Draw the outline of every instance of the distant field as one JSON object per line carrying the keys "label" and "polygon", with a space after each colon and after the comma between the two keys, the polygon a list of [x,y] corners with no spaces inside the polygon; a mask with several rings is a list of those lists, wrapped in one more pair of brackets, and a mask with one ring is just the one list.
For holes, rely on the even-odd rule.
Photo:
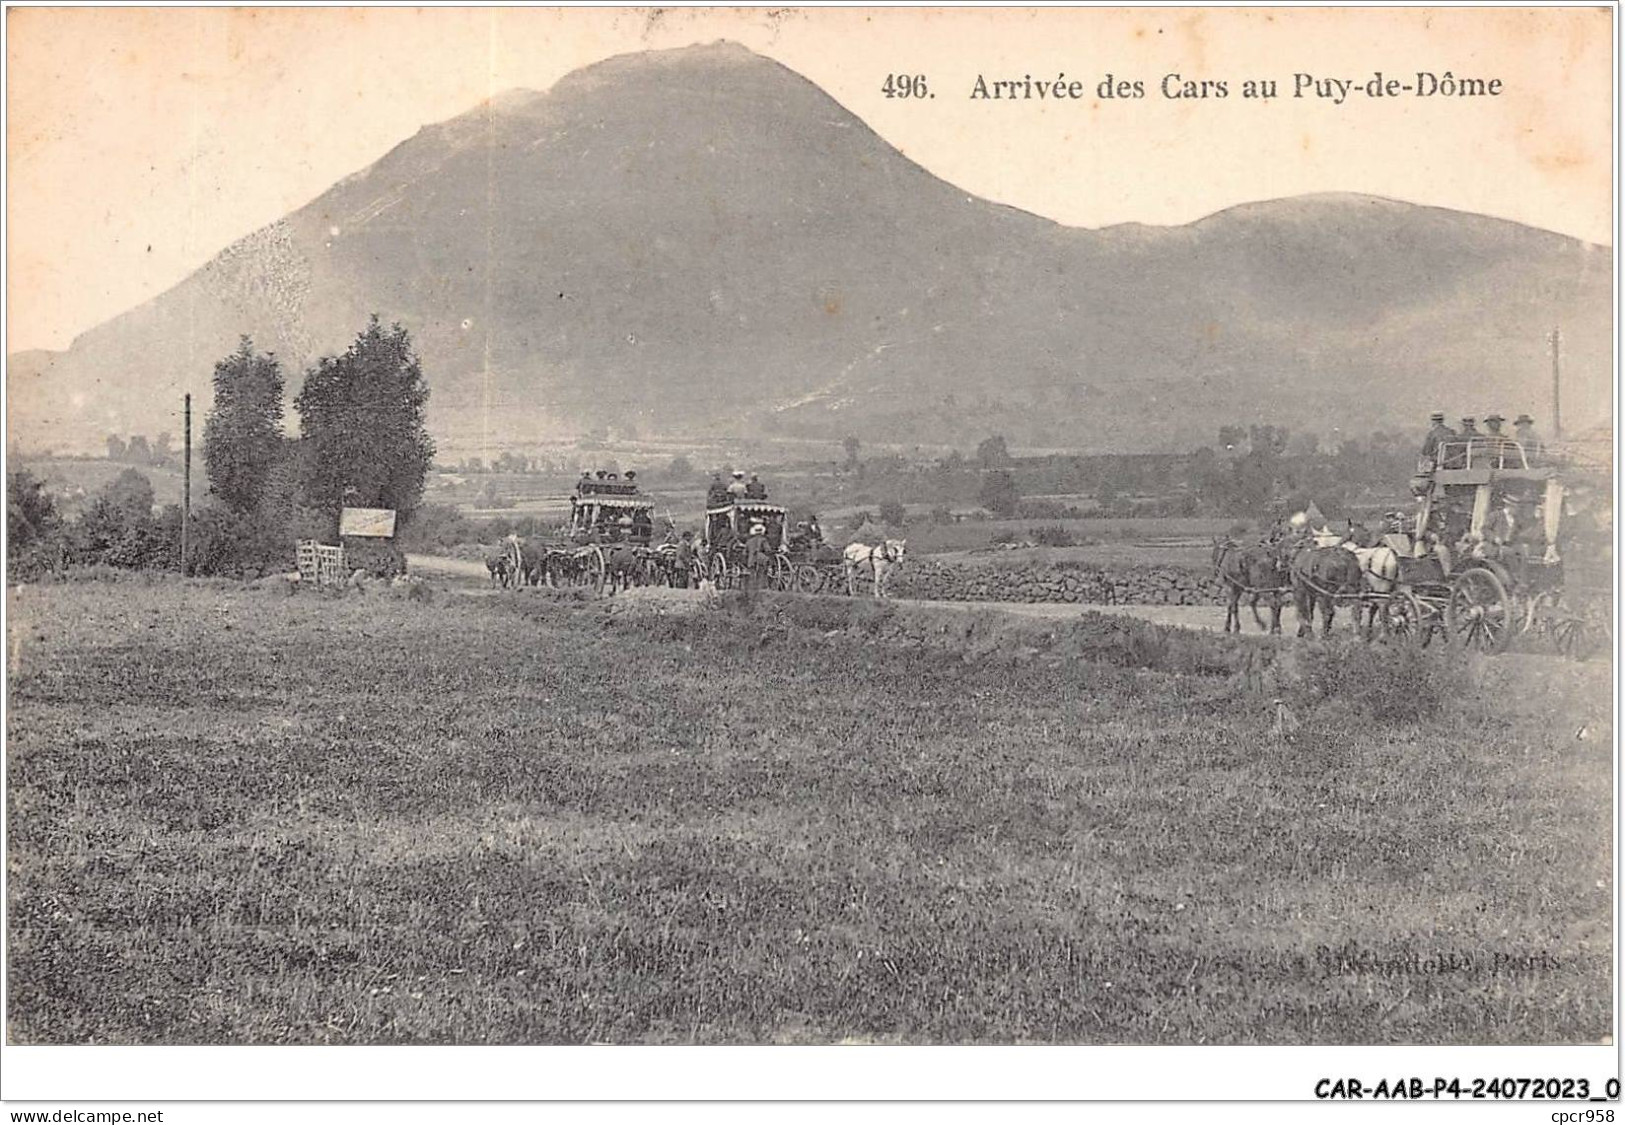
{"label": "distant field", "polygon": [[[893,640],[874,602],[805,599],[677,616],[519,594],[406,600],[377,592],[334,599],[226,584],[130,581],[22,588],[9,595],[10,1037],[20,1043],[1093,1042],[1569,1042],[1600,1039],[1611,1030],[1611,746],[1605,669],[1530,658],[1487,662],[1439,719],[1394,725],[1343,704],[1303,705],[1295,743],[1272,737],[1270,708],[1219,679],[1077,659],[1012,660]],[[1448,953],[1472,968],[1434,974],[1406,967]]]}
{"label": "distant field", "polygon": [[[168,467],[140,466],[103,459],[27,458],[11,462],[12,469],[24,468],[44,480],[61,514],[71,517],[77,515],[90,499],[126,469],[134,469],[146,477],[153,485],[155,501],[159,506],[181,503],[183,492],[183,474],[179,465]],[[193,502],[201,499],[207,484],[200,458],[194,450]]]}

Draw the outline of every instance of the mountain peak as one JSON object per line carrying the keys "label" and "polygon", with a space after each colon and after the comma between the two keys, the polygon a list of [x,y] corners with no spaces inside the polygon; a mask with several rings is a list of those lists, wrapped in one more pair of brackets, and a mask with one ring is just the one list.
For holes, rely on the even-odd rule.
{"label": "mountain peak", "polygon": [[14,427],[51,428],[50,443],[97,447],[107,432],[153,432],[182,391],[206,397],[213,365],[245,332],[285,361],[291,389],[314,357],[342,350],[374,311],[412,332],[432,388],[429,419],[444,450],[480,452],[575,435],[605,425],[649,435],[749,434],[973,445],[992,432],[1021,444],[1092,449],[1179,449],[1210,439],[1215,420],[1268,422],[1322,432],[1393,426],[1448,401],[1539,411],[1527,390],[1547,363],[1544,334],[1561,323],[1566,346],[1565,417],[1609,417],[1611,277],[1569,239],[1483,218],[1368,196],[1331,194],[1243,204],[1184,227],[1071,228],[971,197],[913,164],[811,82],[736,43],[720,42],[611,58],[568,76],[546,92],[516,88],[422,132],[289,217],[242,240],[170,292],[83,335],[68,353],[13,364]]}

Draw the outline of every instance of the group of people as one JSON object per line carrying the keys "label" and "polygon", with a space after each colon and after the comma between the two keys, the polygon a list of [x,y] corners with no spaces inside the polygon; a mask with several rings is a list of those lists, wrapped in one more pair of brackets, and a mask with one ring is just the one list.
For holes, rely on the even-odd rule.
{"label": "group of people", "polygon": [[722,481],[720,472],[715,473],[708,489],[707,502],[708,510],[726,506],[740,499],[753,500],[766,500],[768,495],[766,487],[760,480],[758,474],[751,474],[747,482],[744,471],[732,471],[732,480],[726,484]]}
{"label": "group of people", "polygon": [[1479,430],[1474,416],[1462,417],[1459,430],[1446,425],[1444,411],[1434,411],[1430,416],[1430,425],[1421,450],[1419,472],[1429,474],[1436,469],[1455,469],[1482,464],[1504,467],[1523,467],[1513,463],[1520,448],[1525,462],[1532,465],[1543,456],[1544,451],[1530,415],[1521,413],[1515,420],[1513,434],[1503,433],[1504,416],[1493,412],[1483,419],[1485,429]]}

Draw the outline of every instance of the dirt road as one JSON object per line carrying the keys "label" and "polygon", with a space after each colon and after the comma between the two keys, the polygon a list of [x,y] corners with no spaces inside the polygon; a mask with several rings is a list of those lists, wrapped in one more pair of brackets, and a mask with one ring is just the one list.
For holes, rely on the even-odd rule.
{"label": "dirt road", "polygon": [[[1224,620],[1224,606],[1101,605],[1073,603],[1038,603],[972,602],[896,599],[912,604],[967,611],[993,610],[1019,616],[1055,619],[1074,617],[1090,611],[1134,617],[1159,624],[1211,631],[1221,631]],[[490,590],[489,577],[483,563],[439,556],[407,555],[409,571],[426,576],[458,580],[463,583],[478,582],[481,588]],[[1294,633],[1297,625],[1296,615],[1289,605],[1282,613],[1282,632]],[[1244,629],[1251,634],[1260,631],[1244,608],[1243,613]],[[1264,619],[1268,621],[1268,609],[1261,609]]]}

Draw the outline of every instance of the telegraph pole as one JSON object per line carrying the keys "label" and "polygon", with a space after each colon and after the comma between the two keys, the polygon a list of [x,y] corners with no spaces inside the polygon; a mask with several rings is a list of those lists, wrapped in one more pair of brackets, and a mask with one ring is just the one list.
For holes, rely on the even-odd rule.
{"label": "telegraph pole", "polygon": [[1560,328],[1554,327],[1550,335],[1552,366],[1552,387],[1551,392],[1553,433],[1554,439],[1561,439],[1560,386]]}
{"label": "telegraph pole", "polygon": [[181,571],[184,576],[188,573],[190,504],[191,486],[191,394],[184,395],[184,413],[183,500],[181,534]]}

